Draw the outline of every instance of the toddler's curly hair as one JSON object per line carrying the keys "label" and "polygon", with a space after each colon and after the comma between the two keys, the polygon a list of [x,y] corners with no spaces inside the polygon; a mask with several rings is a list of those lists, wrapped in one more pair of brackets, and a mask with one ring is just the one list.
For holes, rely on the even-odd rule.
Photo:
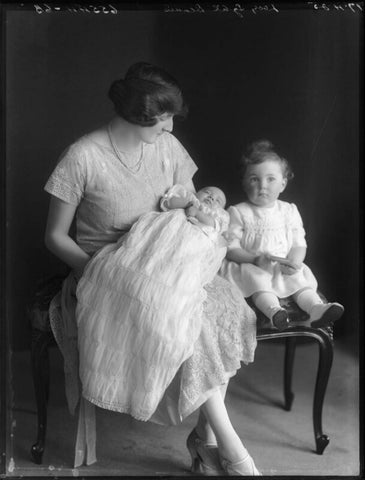
{"label": "toddler's curly hair", "polygon": [[290,181],[294,176],[294,174],[287,159],[282,156],[278,154],[272,142],[266,139],[262,139],[253,142],[249,144],[246,150],[242,156],[240,162],[240,166],[241,178],[244,177],[248,166],[251,165],[263,163],[264,161],[269,160],[277,161],[280,165],[282,170],[283,177]]}

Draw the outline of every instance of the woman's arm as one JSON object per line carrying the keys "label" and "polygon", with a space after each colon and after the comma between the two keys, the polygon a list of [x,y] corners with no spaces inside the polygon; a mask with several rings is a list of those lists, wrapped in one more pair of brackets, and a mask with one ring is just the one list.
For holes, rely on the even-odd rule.
{"label": "woman's arm", "polygon": [[191,205],[194,197],[192,194],[195,193],[195,189],[192,180],[190,180],[182,185],[178,184],[174,185],[169,191],[161,200],[161,207],[163,210],[167,209],[167,210],[183,208],[184,209]]}
{"label": "woman's arm", "polygon": [[184,184],[183,185],[187,190],[194,193],[196,192],[194,184],[192,180],[190,180]]}
{"label": "woman's arm", "polygon": [[85,266],[90,259],[89,255],[84,252],[69,235],[69,231],[76,212],[77,207],[61,200],[51,195],[45,235],[45,243],[48,249],[74,270],[77,277],[81,277],[83,271]]}
{"label": "woman's arm", "polygon": [[184,209],[190,205],[191,203],[190,197],[184,196],[185,197],[177,196],[173,196],[166,200],[164,204],[166,208],[170,210],[173,209],[177,209],[181,208]]}

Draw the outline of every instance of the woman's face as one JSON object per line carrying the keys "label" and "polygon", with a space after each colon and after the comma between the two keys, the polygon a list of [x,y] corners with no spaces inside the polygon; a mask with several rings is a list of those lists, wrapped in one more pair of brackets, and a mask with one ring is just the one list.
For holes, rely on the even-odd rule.
{"label": "woman's face", "polygon": [[283,177],[281,164],[276,160],[271,160],[270,157],[262,163],[248,166],[243,180],[243,187],[250,202],[255,205],[262,207],[272,207],[280,194],[285,188],[287,183],[287,179]]}
{"label": "woman's face", "polygon": [[148,144],[152,144],[156,142],[157,138],[165,132],[172,132],[173,128],[173,115],[168,113],[164,113],[156,118],[157,122],[155,125],[146,127],[139,127],[141,139],[144,142]]}

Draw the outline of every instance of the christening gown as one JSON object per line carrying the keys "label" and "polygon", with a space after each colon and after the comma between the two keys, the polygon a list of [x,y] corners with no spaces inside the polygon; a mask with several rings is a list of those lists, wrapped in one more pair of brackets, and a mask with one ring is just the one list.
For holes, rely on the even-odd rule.
{"label": "christening gown", "polygon": [[[277,200],[273,206],[268,208],[259,207],[245,202],[232,206],[228,210],[230,217],[230,226],[226,236],[228,243],[228,249],[241,248],[255,255],[266,253],[279,257],[286,257],[291,247],[306,247],[305,233],[301,217],[295,204]],[[274,262],[265,270],[251,263],[244,263],[240,264],[225,259],[220,270],[220,274],[232,283],[237,285],[246,299],[258,291],[272,292],[280,298],[285,298],[306,287],[317,289],[317,282],[310,268],[305,264],[295,273],[291,275],[283,275],[278,262]]]}
{"label": "christening gown", "polygon": [[175,185],[164,196],[161,203],[164,212],[151,212],[144,214],[118,242],[104,247],[91,259],[78,283],[76,317],[79,335],[80,376],[83,388],[82,392],[84,397],[98,406],[112,410],[129,413],[139,420],[148,420],[156,409],[166,389],[182,364],[191,354],[201,330],[203,303],[208,294],[203,287],[213,280],[226,253],[226,245],[221,234],[228,228],[229,214],[221,208],[210,209],[205,205],[199,206],[215,220],[215,227],[191,223],[182,209],[168,211],[165,206],[170,197],[188,196],[188,201],[198,201],[194,194],[188,192],[183,186]]}
{"label": "christening gown", "polygon": [[[45,190],[54,196],[76,207],[76,233],[75,240],[82,249],[92,256],[108,244],[115,244],[141,216],[150,212],[160,212],[159,203],[162,196],[175,184],[187,185],[198,168],[182,145],[172,134],[166,132],[152,144],[143,144],[143,160],[137,169],[132,171],[120,161],[110,142],[99,142],[93,134],[83,136],[65,151],[46,184]],[[149,420],[164,424],[177,424],[193,412],[240,368],[241,362],[248,363],[253,361],[256,344],[256,317],[244,300],[238,288],[216,274],[213,280],[204,286],[201,319],[195,321],[201,324],[200,331],[194,330],[197,337],[181,358],[187,355],[165,392],[156,410]],[[81,385],[79,379],[78,337],[82,335],[78,330],[75,317],[76,301],[76,282],[72,272],[64,282],[62,290],[52,301],[50,307],[50,317],[51,327],[64,358],[66,393],[70,411],[75,411],[81,397]],[[84,445],[77,445],[76,450],[75,466],[84,463]],[[86,431],[82,431],[79,421],[79,438],[92,437],[87,430],[89,423],[84,421]],[[133,328],[138,329],[144,318],[137,318]],[[148,332],[143,329],[138,332],[147,342]],[[95,461],[95,455],[87,455],[86,464]],[[80,404],[80,415],[87,406],[86,400]],[[125,405],[126,413],[132,413],[133,405]],[[196,289],[194,294],[202,295],[201,289]],[[89,451],[93,451],[93,444],[88,442]],[[90,349],[94,344],[94,340],[90,338]],[[124,380],[116,378],[115,385]],[[87,338],[79,341],[87,343]],[[113,372],[117,375],[117,365]],[[112,333],[105,328],[105,333]]]}

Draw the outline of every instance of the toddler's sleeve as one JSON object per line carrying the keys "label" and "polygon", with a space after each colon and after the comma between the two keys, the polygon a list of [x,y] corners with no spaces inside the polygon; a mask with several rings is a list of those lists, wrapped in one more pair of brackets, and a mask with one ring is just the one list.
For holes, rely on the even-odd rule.
{"label": "toddler's sleeve", "polygon": [[228,250],[241,247],[240,241],[241,241],[243,234],[244,225],[239,211],[236,207],[232,206],[228,208],[229,218],[230,216],[229,222],[229,226],[227,231],[224,235],[228,243]]}
{"label": "toddler's sleeve", "polygon": [[301,216],[295,204],[290,204],[290,214],[289,223],[291,231],[292,239],[292,246],[295,247],[297,246],[302,247],[306,247],[307,245],[305,238],[305,232]]}
{"label": "toddler's sleeve", "polygon": [[82,198],[85,187],[86,169],[86,165],[82,153],[78,147],[72,145],[61,155],[60,160],[45,184],[44,190],[56,197],[72,205],[78,206]]}
{"label": "toddler's sleeve", "polygon": [[227,231],[229,226],[230,220],[230,216],[228,212],[226,210],[222,209],[218,209],[216,212],[215,225],[216,230],[221,234]]}
{"label": "toddler's sleeve", "polygon": [[187,195],[188,201],[194,203],[194,204],[198,204],[199,202],[193,192],[189,191],[182,185],[176,184],[171,187],[163,196],[160,201],[160,207],[162,211],[166,211],[168,210],[168,206],[167,204],[170,198],[175,197],[179,197],[179,198]]}

